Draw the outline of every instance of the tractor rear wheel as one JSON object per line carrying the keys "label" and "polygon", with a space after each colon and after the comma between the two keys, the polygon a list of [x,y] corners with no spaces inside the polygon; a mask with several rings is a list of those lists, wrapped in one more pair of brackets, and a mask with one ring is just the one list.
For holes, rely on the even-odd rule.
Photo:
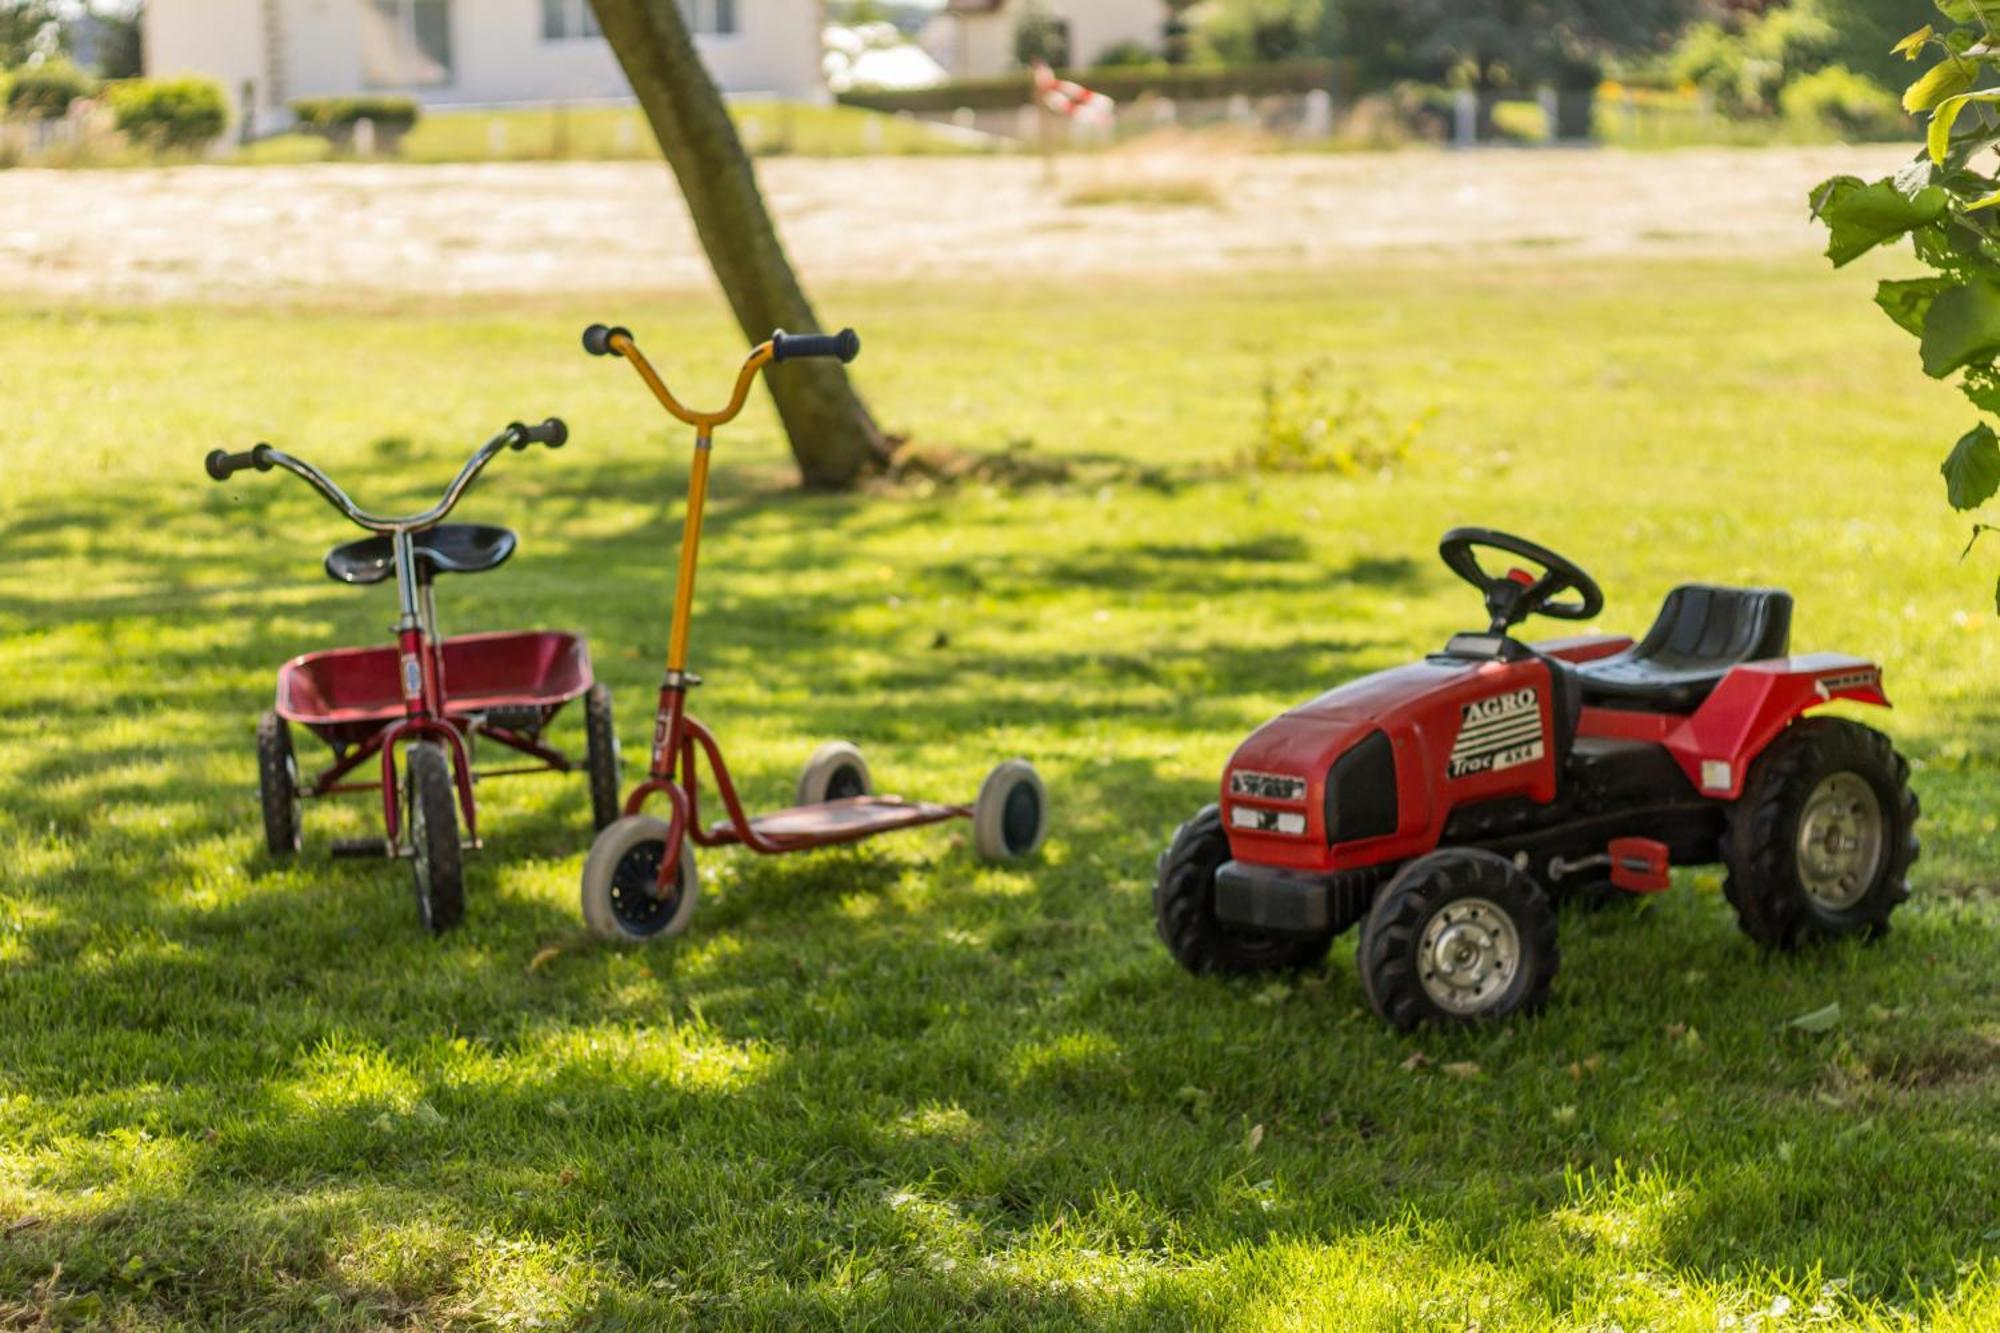
{"label": "tractor rear wheel", "polygon": [[1456,848],[1436,851],[1408,863],[1378,895],[1361,934],[1356,960],[1365,992],[1376,1014],[1404,1032],[1426,1022],[1473,1023],[1536,1010],[1545,1003],[1559,960],[1555,911],[1538,883],[1505,858],[1484,850]]}
{"label": "tractor rear wheel", "polygon": [[1731,807],[1725,841],[1726,894],[1745,933],[1765,948],[1790,950],[1813,938],[1883,934],[1894,909],[1909,896],[1906,873],[1921,851],[1915,831],[1920,806],[1908,783],[1908,766],[1884,734],[1843,718],[1815,718],[1796,723],[1769,746],[1751,767],[1741,798]]}
{"label": "tractor rear wheel", "polygon": [[1218,805],[1210,804],[1179,828],[1167,850],[1159,858],[1153,896],[1158,934],[1179,963],[1191,973],[1244,974],[1310,968],[1322,962],[1331,945],[1333,934],[1292,935],[1250,930],[1220,920],[1214,912],[1216,870],[1231,856]]}

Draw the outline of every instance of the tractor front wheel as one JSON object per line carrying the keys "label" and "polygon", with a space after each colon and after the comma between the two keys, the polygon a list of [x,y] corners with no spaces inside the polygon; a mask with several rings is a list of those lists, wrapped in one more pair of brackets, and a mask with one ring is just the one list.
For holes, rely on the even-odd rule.
{"label": "tractor front wheel", "polygon": [[1532,1011],[1544,1004],[1559,962],[1555,911],[1535,881],[1500,855],[1476,849],[1445,849],[1410,861],[1379,894],[1362,929],[1357,961],[1364,990],[1376,1014],[1404,1032],[1426,1022],[1472,1023]]}
{"label": "tractor front wheel", "polygon": [[1333,934],[1293,935],[1250,930],[1222,921],[1214,912],[1217,869],[1231,856],[1218,805],[1210,804],[1179,828],[1170,845],[1159,859],[1153,896],[1158,934],[1178,962],[1191,973],[1249,974],[1310,968],[1322,962],[1331,945]]}
{"label": "tractor front wheel", "polygon": [[1808,939],[1885,933],[1891,912],[1910,895],[1905,875],[1920,851],[1915,829],[1920,807],[1908,784],[1908,766],[1883,733],[1841,718],[1813,718],[1794,724],[1766,749],[1750,770],[1741,798],[1731,807],[1724,851],[1728,872],[1724,889],[1744,932],[1764,948],[1792,950]]}

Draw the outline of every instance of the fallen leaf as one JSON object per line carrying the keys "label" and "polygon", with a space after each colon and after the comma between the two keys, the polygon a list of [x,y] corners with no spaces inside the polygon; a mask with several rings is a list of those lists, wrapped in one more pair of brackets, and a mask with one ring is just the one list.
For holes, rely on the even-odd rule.
{"label": "fallen leaf", "polygon": [[1265,1126],[1260,1123],[1253,1126],[1248,1134],[1246,1142],[1246,1151],[1253,1153],[1257,1151],[1265,1137]]}
{"label": "fallen leaf", "polygon": [[1442,1072],[1459,1079],[1471,1079],[1480,1075],[1481,1069],[1477,1063],[1469,1061],[1448,1062],[1441,1066]]}
{"label": "fallen leaf", "polygon": [[563,950],[556,946],[549,946],[541,949],[533,956],[527,965],[526,972],[533,973],[562,955]]}
{"label": "fallen leaf", "polygon": [[1828,1031],[1840,1023],[1842,1016],[1841,1004],[1836,1001],[1823,1007],[1790,1019],[1785,1026],[1804,1031],[1816,1033]]}
{"label": "fallen leaf", "polygon": [[558,1177],[559,1184],[566,1186],[573,1184],[577,1178],[578,1174],[575,1169],[566,1167],[559,1172]]}
{"label": "fallen leaf", "polygon": [[1405,1071],[1415,1071],[1424,1067],[1431,1063],[1428,1057],[1421,1051],[1412,1053],[1400,1066]]}
{"label": "fallen leaf", "polygon": [[1684,1035],[1687,1029],[1686,1024],[1681,1022],[1675,1022],[1665,1025],[1665,1037],[1670,1042],[1676,1042]]}

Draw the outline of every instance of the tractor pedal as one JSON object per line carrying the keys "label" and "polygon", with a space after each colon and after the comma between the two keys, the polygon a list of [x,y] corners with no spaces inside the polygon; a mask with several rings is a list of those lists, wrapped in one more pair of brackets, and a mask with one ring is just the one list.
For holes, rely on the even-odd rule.
{"label": "tractor pedal", "polygon": [[1610,880],[1615,887],[1629,892],[1650,893],[1663,891],[1670,887],[1670,855],[1668,845],[1652,839],[1631,837],[1610,840],[1607,849],[1611,864]]}
{"label": "tractor pedal", "polygon": [[395,854],[385,839],[379,838],[338,839],[331,844],[330,853],[333,857],[345,859],[373,859],[392,858]]}

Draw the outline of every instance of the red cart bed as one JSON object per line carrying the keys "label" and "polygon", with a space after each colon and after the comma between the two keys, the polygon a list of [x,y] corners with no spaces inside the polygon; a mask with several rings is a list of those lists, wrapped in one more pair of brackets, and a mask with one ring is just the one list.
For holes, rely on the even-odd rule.
{"label": "red cart bed", "polygon": [[[534,718],[525,731],[536,732],[561,706],[585,694],[595,683],[586,644],[577,635],[544,631],[471,634],[446,638],[440,643],[447,715],[455,719],[502,711]],[[391,646],[339,649],[302,655],[283,665],[278,676],[276,710],[282,717],[307,727],[331,745],[343,747],[362,743],[388,723],[405,716],[397,647]]]}

